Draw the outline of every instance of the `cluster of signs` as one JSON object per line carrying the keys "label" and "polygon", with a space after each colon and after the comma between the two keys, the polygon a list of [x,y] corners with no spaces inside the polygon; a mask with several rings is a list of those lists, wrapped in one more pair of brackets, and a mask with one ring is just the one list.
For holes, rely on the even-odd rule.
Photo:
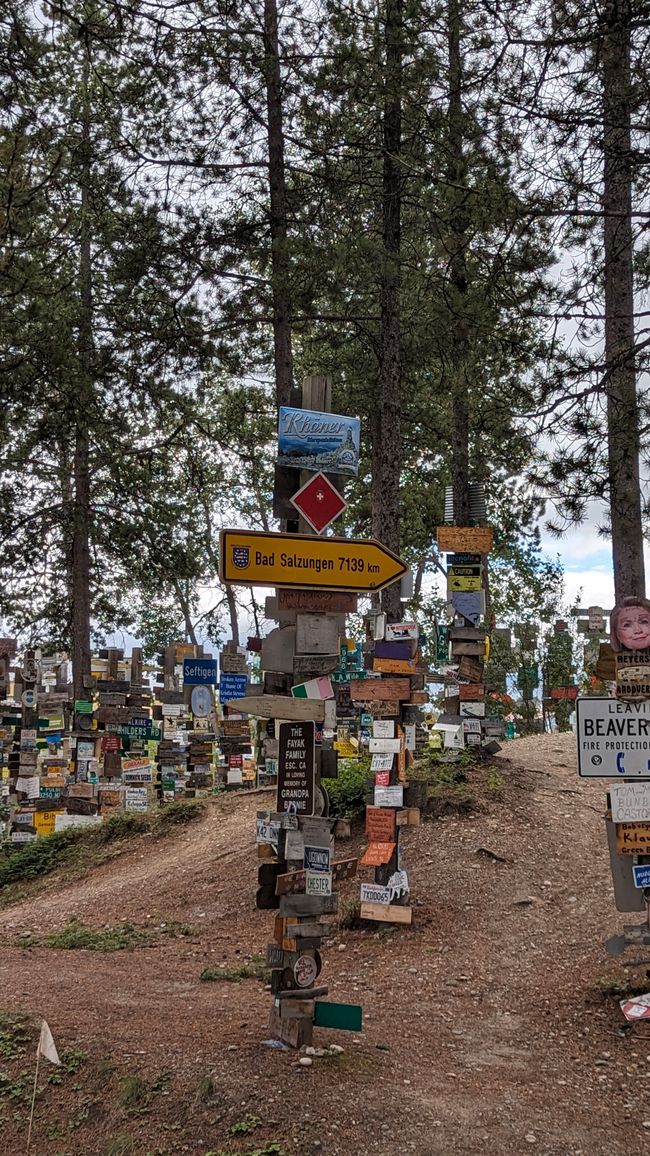
{"label": "cluster of signs", "polygon": [[[177,643],[160,656],[165,669],[164,684],[153,688],[143,682],[141,652],[135,649],[130,660],[120,651],[111,651],[92,659],[93,678],[85,698],[72,702],[69,683],[50,677],[51,663],[38,656],[11,670],[17,697],[8,700],[9,678],[4,681],[5,703],[0,731],[0,834],[19,844],[69,827],[97,824],[118,810],[144,812],[161,802],[211,794],[217,782],[234,785],[255,781],[256,768],[249,723],[231,723],[228,735],[218,736],[214,687],[217,679],[217,661],[196,655],[193,647]],[[234,678],[245,693],[247,679],[244,655],[228,656],[236,670],[221,677],[228,693]],[[217,765],[217,738],[229,751]]]}
{"label": "cluster of signs", "polygon": [[502,723],[486,718],[486,688],[484,678],[484,665],[490,653],[490,640],[483,622],[485,611],[486,559],[493,546],[493,531],[486,527],[440,526],[437,531],[438,549],[447,555],[447,604],[454,621],[450,624],[440,624],[437,629],[436,657],[445,674],[445,699],[444,710],[435,722],[434,730],[442,734],[444,746],[452,750],[493,741],[503,733]]}
{"label": "cluster of signs", "polygon": [[[616,906],[622,912],[650,910],[650,601],[642,597],[626,597],[611,610],[609,649],[600,644],[599,663],[601,671],[611,675],[615,693],[612,697],[578,697],[577,704],[578,771],[582,777],[610,779],[606,822]],[[627,1019],[650,1018],[650,1001],[621,1001],[623,1011]],[[628,938],[627,933],[608,942],[608,950],[617,955],[637,939],[634,935]]]}

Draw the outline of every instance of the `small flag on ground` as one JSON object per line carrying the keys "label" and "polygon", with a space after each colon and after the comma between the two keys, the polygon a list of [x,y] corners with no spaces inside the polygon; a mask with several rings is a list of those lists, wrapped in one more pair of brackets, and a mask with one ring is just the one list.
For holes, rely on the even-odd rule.
{"label": "small flag on ground", "polygon": [[322,676],[294,686],[291,689],[291,695],[296,698],[324,700],[334,698],[334,691],[330,679],[326,676]]}
{"label": "small flag on ground", "polygon": [[42,1023],[37,1052],[38,1053],[57,1066],[61,1063],[49,1026],[44,1019]]}

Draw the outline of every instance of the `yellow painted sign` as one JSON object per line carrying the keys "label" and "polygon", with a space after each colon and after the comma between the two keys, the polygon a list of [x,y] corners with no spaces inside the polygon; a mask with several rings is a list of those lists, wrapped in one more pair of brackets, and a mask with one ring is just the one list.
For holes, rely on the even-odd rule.
{"label": "yellow painted sign", "polygon": [[457,592],[461,591],[463,592],[480,591],[482,588],[482,580],[480,576],[464,576],[448,575],[448,590]]}
{"label": "yellow painted sign", "polygon": [[361,539],[312,537],[306,535],[234,530],[221,531],[219,573],[221,581],[233,584],[310,588],[357,591],[374,591],[389,585],[401,577],[407,570],[406,564],[378,541]]}
{"label": "yellow painted sign", "polygon": [[60,811],[38,811],[34,813],[33,822],[35,828],[38,834],[42,836],[54,833],[55,829],[55,820],[57,814],[61,814],[64,812]]}
{"label": "yellow painted sign", "polygon": [[650,822],[642,821],[640,822],[619,823],[615,824],[616,837],[616,845],[618,854],[629,855],[650,855]]}

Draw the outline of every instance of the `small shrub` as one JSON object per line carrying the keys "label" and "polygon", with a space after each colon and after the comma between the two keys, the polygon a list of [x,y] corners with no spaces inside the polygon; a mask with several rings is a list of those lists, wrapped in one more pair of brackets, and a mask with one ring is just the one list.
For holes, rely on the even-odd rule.
{"label": "small shrub", "polygon": [[207,1074],[202,1077],[199,1081],[196,1094],[196,1103],[207,1104],[212,1103],[215,1093],[215,1088],[214,1081],[211,1075]]}
{"label": "small shrub", "polygon": [[328,794],[329,802],[329,818],[358,819],[364,814],[366,803],[366,795],[372,780],[369,756],[358,759],[339,759],[337,779],[324,779],[321,784]]}
{"label": "small shrub", "polygon": [[200,800],[191,800],[171,803],[162,808],[156,815],[155,824],[156,829],[164,830],[165,828],[182,825],[186,825],[195,821],[204,815],[206,808],[205,802]]}
{"label": "small shrub", "polygon": [[357,897],[349,899],[341,900],[339,907],[338,927],[343,930],[353,930],[361,926],[360,912],[361,910],[361,900]]}
{"label": "small shrub", "polygon": [[87,927],[74,916],[62,931],[51,933],[44,938],[43,944],[49,948],[72,950],[82,949],[94,951],[109,952],[120,950],[132,950],[137,947],[149,945],[152,940],[152,934],[149,930],[139,929],[127,922],[111,927],[95,930]]}
{"label": "small shrub", "polygon": [[199,978],[205,982],[214,981],[239,982],[244,979],[254,978],[266,983],[270,981],[270,973],[261,957],[255,955],[250,963],[244,964],[233,968],[229,967],[207,968],[202,971]]}
{"label": "small shrub", "polygon": [[489,791],[498,796],[502,795],[505,785],[505,780],[501,774],[493,767],[489,767],[486,774],[486,786]]}
{"label": "small shrub", "polygon": [[8,1013],[0,1013],[0,1060],[11,1060],[16,1059],[26,1054],[27,1050],[33,1043],[34,1031],[29,1017],[25,1015],[6,1012]]}
{"label": "small shrub", "polygon": [[124,1077],[120,1080],[119,1097],[118,1095],[120,1105],[127,1111],[140,1111],[148,1105],[151,1099],[151,1095],[144,1080],[138,1075],[129,1075]]}

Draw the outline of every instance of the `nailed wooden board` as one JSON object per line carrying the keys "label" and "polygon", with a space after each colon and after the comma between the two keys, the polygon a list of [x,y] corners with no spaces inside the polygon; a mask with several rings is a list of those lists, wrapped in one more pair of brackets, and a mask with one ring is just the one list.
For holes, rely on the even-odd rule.
{"label": "nailed wooden board", "polygon": [[458,696],[460,701],[476,701],[485,698],[485,684],[458,684]]}
{"label": "nailed wooden board", "polygon": [[490,552],[493,548],[493,529],[485,527],[467,527],[439,526],[437,530],[437,543],[440,551],[449,552],[465,552],[485,554]]}
{"label": "nailed wooden board", "polygon": [[406,660],[381,658],[374,657],[372,665],[373,671],[385,674],[403,674],[410,675],[415,673],[416,666],[416,662],[415,658]]}
{"label": "nailed wooden board", "polygon": [[361,701],[357,704],[362,712],[370,714],[375,718],[387,718],[400,716],[400,702],[396,699],[392,700]]}
{"label": "nailed wooden board", "polygon": [[365,827],[365,834],[372,843],[390,843],[395,841],[395,819],[396,813],[394,809],[369,806],[366,808]]}
{"label": "nailed wooden board", "polygon": [[459,664],[458,673],[460,677],[474,683],[483,683],[484,663],[471,656],[463,656]]}
{"label": "nailed wooden board", "polygon": [[367,849],[359,861],[359,867],[378,867],[389,863],[395,850],[396,842],[371,842]]}
{"label": "nailed wooden board", "polygon": [[410,698],[411,687],[409,678],[374,678],[354,680],[350,685],[350,697],[354,702],[367,701],[382,701],[395,700],[399,701]]}
{"label": "nailed wooden board", "polygon": [[650,855],[650,822],[636,822],[634,823],[616,823],[615,828],[617,853],[625,855]]}
{"label": "nailed wooden board", "polygon": [[259,718],[271,718],[290,721],[307,721],[312,720],[318,722],[324,721],[325,715],[325,703],[321,700],[298,699],[277,695],[264,695],[255,697],[249,696],[229,701],[225,705],[230,708]]}
{"label": "nailed wooden board", "polygon": [[402,907],[395,905],[388,905],[375,903],[363,902],[360,908],[360,918],[382,922],[410,925],[412,922],[412,908],[408,907]]}
{"label": "nailed wooden board", "polygon": [[339,652],[330,654],[298,655],[294,656],[293,671],[294,683],[299,683],[330,674],[337,669],[339,661]]}
{"label": "nailed wooden board", "polygon": [[357,611],[358,595],[351,592],[297,590],[282,588],[277,588],[277,608],[282,611],[290,610],[329,613],[353,613]]}
{"label": "nailed wooden board", "polygon": [[266,671],[289,674],[293,674],[293,664],[296,642],[296,629],[293,625],[274,629],[262,640],[261,659],[261,669]]}
{"label": "nailed wooden board", "polygon": [[338,895],[324,896],[288,895],[280,898],[279,910],[281,916],[314,915],[335,914],[338,909]]}
{"label": "nailed wooden board", "polygon": [[[280,895],[304,893],[305,889],[306,875],[306,870],[299,870],[278,875],[276,881],[276,895]],[[332,882],[335,883],[354,876],[356,872],[358,859],[353,859],[335,861],[331,866]]]}
{"label": "nailed wooden board", "polygon": [[482,641],[452,641],[451,647],[452,661],[459,657],[468,656],[483,657],[485,652],[485,643]]}
{"label": "nailed wooden board", "polygon": [[299,613],[296,620],[295,653],[299,655],[330,655],[338,652],[339,638],[339,624],[336,618],[321,613]]}

